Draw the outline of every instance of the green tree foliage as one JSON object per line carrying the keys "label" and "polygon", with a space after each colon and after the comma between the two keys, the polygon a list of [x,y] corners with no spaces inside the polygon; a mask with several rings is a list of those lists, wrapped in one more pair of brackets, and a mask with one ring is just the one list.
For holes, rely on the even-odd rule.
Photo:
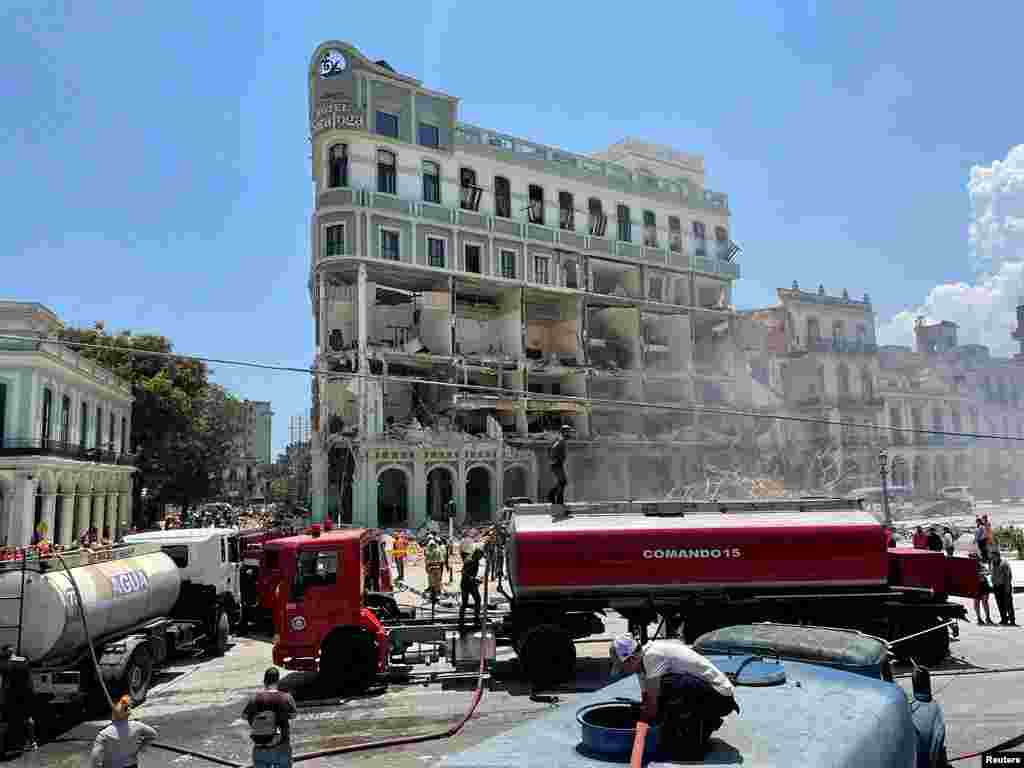
{"label": "green tree foliage", "polygon": [[[173,350],[170,340],[158,334],[107,333],[101,322],[91,329],[67,328],[60,333],[81,355],[97,362],[132,384],[134,399],[132,415],[131,444],[136,455],[135,489],[149,488],[149,497],[158,504],[173,503],[186,508],[194,503],[219,493],[223,473],[232,456],[238,401],[221,387],[209,382],[207,366],[201,361],[177,359],[165,356]],[[129,349],[161,355],[133,354]]]}

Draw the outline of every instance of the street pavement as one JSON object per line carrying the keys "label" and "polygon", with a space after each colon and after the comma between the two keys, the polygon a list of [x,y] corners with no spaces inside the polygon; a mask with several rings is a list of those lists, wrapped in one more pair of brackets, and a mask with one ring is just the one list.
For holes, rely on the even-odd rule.
{"label": "street pavement", "polygon": [[[192,749],[242,764],[249,762],[248,726],[239,716],[248,696],[258,690],[264,669],[271,664],[270,636],[256,633],[236,639],[223,659],[195,659],[176,664],[159,677],[147,701],[134,715],[159,729],[161,743]],[[960,637],[952,646],[953,657],[935,675],[932,688],[945,710],[950,756],[977,751],[1024,732],[1024,629],[961,623]],[[457,686],[435,683],[389,687],[355,698],[325,700],[309,673],[287,673],[283,684],[297,696],[301,710],[291,729],[295,754],[345,745],[444,730],[463,716],[472,700],[472,681]],[[431,768],[448,755],[550,711],[552,707],[572,707],[581,694],[601,688],[607,681],[609,672],[607,643],[578,643],[579,660],[575,682],[561,690],[544,692],[557,696],[557,702],[531,696],[531,688],[517,679],[514,656],[509,648],[499,648],[494,689],[486,692],[474,718],[458,736],[409,746],[306,761],[308,768],[348,765]],[[38,751],[9,762],[11,766],[78,768],[84,764],[93,737],[108,721],[77,718],[64,723],[59,737],[44,744]],[[210,762],[152,747],[143,757],[140,766],[210,766]],[[408,568],[408,581],[417,591],[425,588],[427,580],[420,564]],[[615,616],[608,623],[606,637],[625,630],[625,621]],[[424,606],[415,592],[403,592],[400,602]],[[1016,597],[1017,610],[1024,610],[1024,594]],[[910,692],[909,676],[898,682]],[[959,764],[979,765],[977,758]],[[457,589],[458,570],[450,590]]]}

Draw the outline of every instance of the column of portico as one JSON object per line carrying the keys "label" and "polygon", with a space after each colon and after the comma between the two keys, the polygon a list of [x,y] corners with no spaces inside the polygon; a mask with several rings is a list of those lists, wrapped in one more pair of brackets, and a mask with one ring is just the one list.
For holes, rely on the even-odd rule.
{"label": "column of portico", "polygon": [[105,493],[99,489],[93,492],[92,502],[93,504],[91,525],[96,529],[96,535],[100,541],[104,538],[103,528],[105,523]]}
{"label": "column of portico", "polygon": [[92,498],[91,491],[88,487],[84,488],[80,487],[76,491],[76,500],[77,504],[75,517],[76,521],[76,527],[75,532],[76,540],[80,540],[84,534],[88,532],[91,525],[91,502]]}
{"label": "column of portico", "polygon": [[131,502],[131,494],[127,491],[123,491],[119,494],[118,515],[118,531],[125,532],[131,527],[129,510]]}
{"label": "column of portico", "polygon": [[55,540],[57,544],[68,545],[73,543],[74,535],[74,522],[76,511],[76,494],[73,489],[72,491],[63,493],[61,523],[58,537]]}
{"label": "column of portico", "polygon": [[109,530],[109,537],[111,541],[116,540],[116,536],[118,519],[118,495],[116,491],[110,491],[106,493],[106,505],[105,524]]}
{"label": "column of portico", "polygon": [[56,509],[56,493],[47,493],[43,495],[43,503],[40,536],[51,542],[55,541],[55,533],[54,529]]}

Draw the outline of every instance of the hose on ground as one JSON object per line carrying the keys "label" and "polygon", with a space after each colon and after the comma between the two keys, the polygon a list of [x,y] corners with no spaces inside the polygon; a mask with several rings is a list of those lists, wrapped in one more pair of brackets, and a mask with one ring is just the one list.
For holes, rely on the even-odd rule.
{"label": "hose on ground", "polygon": [[291,761],[296,763],[318,758],[366,751],[374,749],[404,746],[452,737],[458,733],[474,715],[483,695],[486,660],[483,644],[487,635],[489,614],[489,586],[494,548],[492,544],[487,555],[487,566],[484,573],[483,611],[481,630],[480,664],[478,670],[476,689],[469,708],[459,721],[446,729],[416,736],[400,737],[370,742],[342,746],[295,755]]}
{"label": "hose on ground", "polygon": [[[83,600],[78,585],[66,563],[60,553],[54,552],[53,556],[57,558],[64,570],[64,574],[71,584],[76,599],[96,679],[112,711],[114,703],[102,674],[96,653],[93,639],[88,627],[87,618]],[[148,746],[184,755],[196,757],[217,764],[227,766],[231,768],[247,768],[244,764],[228,760],[194,750],[179,747],[159,742],[153,742]]]}

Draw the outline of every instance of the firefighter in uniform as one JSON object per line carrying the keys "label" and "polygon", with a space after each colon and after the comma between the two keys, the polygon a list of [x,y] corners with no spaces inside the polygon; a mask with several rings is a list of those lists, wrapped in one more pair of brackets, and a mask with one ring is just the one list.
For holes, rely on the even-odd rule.
{"label": "firefighter in uniform", "polygon": [[396,565],[398,582],[404,581],[407,541],[405,535],[400,532],[394,537],[392,548],[392,556]]}
{"label": "firefighter in uniform", "polygon": [[559,436],[551,446],[549,455],[551,470],[555,478],[555,485],[548,494],[549,503],[564,505],[564,494],[568,481],[564,466],[567,456],[567,440],[571,433],[571,427],[567,425],[562,425]]}
{"label": "firefighter in uniform", "polygon": [[616,667],[628,674],[637,673],[640,678],[642,693],[640,719],[649,723],[659,723],[663,749],[681,759],[700,759],[705,753],[710,735],[724,724],[722,719],[732,712],[740,713],[739,707],[735,700],[733,683],[712,662],[678,639],[655,640],[641,648],[631,635],[618,636],[612,643],[611,654]]}
{"label": "firefighter in uniform", "polygon": [[428,541],[425,553],[426,568],[428,577],[429,591],[431,595],[431,599],[434,603],[441,597],[445,550],[432,534]]}

